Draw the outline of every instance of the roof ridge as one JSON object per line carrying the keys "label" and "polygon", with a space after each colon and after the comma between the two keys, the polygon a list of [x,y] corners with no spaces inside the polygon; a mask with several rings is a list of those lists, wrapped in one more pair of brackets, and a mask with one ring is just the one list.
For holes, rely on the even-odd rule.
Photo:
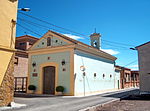
{"label": "roof ridge", "polygon": [[138,48],[149,43],[150,43],[150,41],[147,42],[135,47],[136,48]]}
{"label": "roof ridge", "polygon": [[51,30],[48,30],[51,32],[64,38],[65,39],[66,39],[76,44],[78,43],[91,48],[98,51],[102,51],[101,52],[112,56],[114,57],[116,57],[112,55],[99,49],[93,47],[89,45],[79,41],[71,38],[65,35],[61,34],[57,32],[55,32]]}
{"label": "roof ridge", "polygon": [[28,37],[36,39],[40,39],[38,38],[33,36],[27,35],[22,35],[24,36],[15,37],[18,39],[19,38]]}

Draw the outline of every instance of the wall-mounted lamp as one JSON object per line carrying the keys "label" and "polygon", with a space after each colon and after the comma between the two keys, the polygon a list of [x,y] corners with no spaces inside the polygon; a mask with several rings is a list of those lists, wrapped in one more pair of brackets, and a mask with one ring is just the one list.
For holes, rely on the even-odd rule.
{"label": "wall-mounted lamp", "polygon": [[83,71],[85,71],[85,67],[84,66],[80,66],[80,70]]}
{"label": "wall-mounted lamp", "polygon": [[18,8],[18,10],[24,11],[28,12],[26,11],[30,11],[30,8]]}
{"label": "wall-mounted lamp", "polygon": [[65,60],[62,60],[61,64],[64,65],[66,64]]}
{"label": "wall-mounted lamp", "polygon": [[34,63],[33,61],[32,66],[35,67],[36,65],[35,61]]}
{"label": "wall-mounted lamp", "polygon": [[132,48],[134,47],[130,48],[132,50],[136,50],[136,48]]}

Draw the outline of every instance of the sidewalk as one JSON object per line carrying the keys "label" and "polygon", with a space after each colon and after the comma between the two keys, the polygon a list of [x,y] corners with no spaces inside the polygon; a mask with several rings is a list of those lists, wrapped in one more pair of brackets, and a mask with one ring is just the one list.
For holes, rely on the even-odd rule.
{"label": "sidewalk", "polygon": [[28,98],[41,97],[65,97],[63,98],[67,97],[65,98],[70,97],[76,97],[80,98],[81,97],[85,97],[97,95],[105,94],[116,93],[121,92],[128,91],[136,89],[140,89],[138,88],[126,88],[124,89],[115,90],[107,91],[103,91],[99,93],[91,94],[87,94],[84,96],[85,95],[75,96],[59,96],[55,95],[43,94],[32,94],[22,93],[18,93],[16,92],[14,96],[15,97],[19,97]]}
{"label": "sidewalk", "polygon": [[24,104],[20,104],[13,102],[12,101],[11,106],[0,107],[0,111],[8,110],[15,109],[23,107],[26,107],[28,105]]}

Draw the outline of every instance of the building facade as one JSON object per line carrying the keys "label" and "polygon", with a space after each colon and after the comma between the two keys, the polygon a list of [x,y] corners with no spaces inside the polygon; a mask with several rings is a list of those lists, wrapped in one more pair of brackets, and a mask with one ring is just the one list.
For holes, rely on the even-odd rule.
{"label": "building facade", "polygon": [[121,80],[120,82],[121,78],[120,80],[121,76],[121,68],[116,66],[115,67],[115,89],[121,89]]}
{"label": "building facade", "polygon": [[[103,91],[114,90],[112,89],[119,88],[115,86],[115,71],[114,64],[116,59],[117,58],[100,50],[94,47],[85,44],[53,31],[49,31],[28,50],[29,55],[29,71],[28,76],[29,78],[28,85],[34,85],[37,87],[36,94],[58,94],[55,90],[56,87],[61,85],[65,88],[64,95],[82,95],[96,93]],[[95,37],[100,37],[99,35]],[[96,42],[98,41],[93,41]]]}
{"label": "building facade", "polygon": [[131,71],[131,82],[133,87],[139,87],[139,82],[140,84],[139,77],[139,71]]}
{"label": "building facade", "polygon": [[150,80],[150,58],[149,60],[150,56],[150,42],[148,42],[146,43],[141,45],[136,47],[136,48],[138,52],[138,60],[139,66],[140,80],[140,89],[141,93],[150,93],[150,84],[149,86]]}
{"label": "building facade", "polygon": [[119,68],[120,74],[120,87],[121,89],[135,87],[139,87],[139,71],[131,71],[131,69],[125,67],[119,66],[115,66],[118,70]]}
{"label": "building facade", "polygon": [[1,57],[0,64],[0,106],[4,106],[10,104],[11,101],[13,101],[13,82],[13,73],[12,75],[13,69],[13,56],[15,49],[15,45],[16,27],[16,23],[17,9],[18,1],[16,0],[0,0],[0,13],[1,17],[0,28],[0,59]]}
{"label": "building facade", "polygon": [[25,36],[16,37],[16,40],[15,47],[17,51],[15,53],[14,67],[14,71],[13,74],[15,78],[15,83],[14,88],[15,86],[15,91],[24,92],[26,92],[27,86],[26,88],[27,83],[28,69],[28,53],[26,51],[38,40],[39,40],[38,38],[31,36],[27,35],[23,35]]}

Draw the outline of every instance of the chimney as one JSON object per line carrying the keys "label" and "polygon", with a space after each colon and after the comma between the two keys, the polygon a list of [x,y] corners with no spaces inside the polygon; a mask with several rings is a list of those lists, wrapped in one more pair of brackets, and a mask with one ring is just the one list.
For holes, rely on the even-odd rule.
{"label": "chimney", "polygon": [[100,33],[94,33],[90,35],[91,45],[93,47],[99,49],[101,48],[101,42],[100,37],[101,37]]}

